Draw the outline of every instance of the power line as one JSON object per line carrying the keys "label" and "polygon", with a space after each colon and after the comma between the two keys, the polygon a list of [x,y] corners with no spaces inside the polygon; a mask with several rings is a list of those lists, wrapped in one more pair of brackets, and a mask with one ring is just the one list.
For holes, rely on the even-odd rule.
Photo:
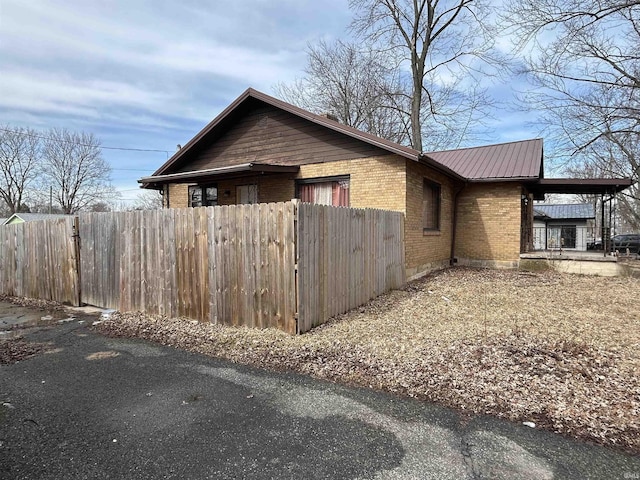
{"label": "power line", "polygon": [[150,169],[137,169],[119,168],[113,168],[112,166],[111,170],[118,171],[128,171],[145,172],[149,172]]}
{"label": "power line", "polygon": [[[97,145],[86,144],[78,142],[68,140],[56,139],[42,135],[32,133],[22,132],[4,128],[0,128],[0,131],[22,135],[25,135],[46,140],[51,140],[60,141],[77,145],[84,146],[94,147]],[[171,152],[166,150],[154,149],[129,148],[127,147],[117,147],[105,146],[99,145],[98,147],[102,149],[113,150],[127,151],[148,152],[152,152],[165,153],[168,157]]]}

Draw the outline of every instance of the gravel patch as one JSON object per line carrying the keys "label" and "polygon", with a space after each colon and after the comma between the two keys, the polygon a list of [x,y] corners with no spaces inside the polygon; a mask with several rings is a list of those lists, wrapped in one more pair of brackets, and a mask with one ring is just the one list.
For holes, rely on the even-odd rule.
{"label": "gravel patch", "polygon": [[456,268],[436,273],[376,299],[301,336],[291,336],[279,331],[229,327],[137,313],[116,313],[94,328],[107,335],[144,338],[155,342],[264,368],[293,371],[339,382],[379,389],[433,402],[475,414],[490,414],[516,421],[531,422],[541,428],[640,454],[640,306],[637,301],[640,293],[639,279],[590,277],[550,273],[532,274],[521,272]]}

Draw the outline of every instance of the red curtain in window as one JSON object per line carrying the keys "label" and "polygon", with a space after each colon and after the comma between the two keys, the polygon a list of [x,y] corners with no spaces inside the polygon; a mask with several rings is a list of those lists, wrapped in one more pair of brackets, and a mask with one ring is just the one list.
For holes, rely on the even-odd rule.
{"label": "red curtain in window", "polygon": [[340,206],[349,207],[349,181],[341,181],[332,183],[332,206]]}
{"label": "red curtain in window", "polygon": [[319,204],[324,205],[343,206],[347,207],[350,205],[349,186],[349,180],[333,182],[319,182],[307,184],[300,184],[298,192],[300,200],[304,202]]}
{"label": "red curtain in window", "polygon": [[300,184],[299,187],[299,195],[301,202],[314,203],[314,184]]}

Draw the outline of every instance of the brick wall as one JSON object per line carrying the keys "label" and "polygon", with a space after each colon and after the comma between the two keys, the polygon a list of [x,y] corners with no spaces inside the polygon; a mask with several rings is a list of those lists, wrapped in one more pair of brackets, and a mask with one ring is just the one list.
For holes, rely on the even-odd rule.
{"label": "brick wall", "polygon": [[[295,194],[295,180],[321,177],[350,175],[350,203],[353,208],[378,208],[406,213],[405,232],[407,278],[448,266],[451,252],[454,182],[444,175],[424,165],[394,155],[303,165],[297,174],[265,175],[218,181],[218,200],[220,205],[236,204],[236,189],[237,185],[258,184],[258,202],[280,202],[292,200]],[[518,183],[468,184],[459,197],[455,255],[459,264],[500,267],[516,267],[519,261],[521,212],[520,207],[521,187]],[[424,233],[422,223],[423,182],[425,178],[441,185],[440,231]],[[169,205],[174,208],[188,207],[188,184],[171,184],[169,188]]]}
{"label": "brick wall", "polygon": [[350,175],[350,206],[356,208],[375,208],[405,212],[405,191],[406,179],[404,158],[393,155],[375,157],[326,163],[302,165],[296,178],[301,179],[345,175]]}
{"label": "brick wall", "polygon": [[184,208],[188,207],[188,184],[170,184],[168,190],[168,200],[165,192],[165,206],[173,208]]}
{"label": "brick wall", "polygon": [[[451,253],[452,219],[453,211],[453,183],[448,177],[422,164],[406,160],[406,182],[407,188],[405,234],[405,242],[406,246],[405,255],[407,277],[411,278],[427,272],[448,266]],[[423,184],[425,179],[440,184],[441,190],[440,230],[424,232],[422,222],[423,194]]]}
{"label": "brick wall", "polygon": [[[350,203],[353,208],[378,208],[405,212],[405,197],[404,192],[405,182],[404,159],[393,155],[388,156],[302,165],[298,174],[263,175],[218,181],[218,205],[230,205],[236,203],[236,189],[237,185],[258,184],[258,202],[282,202],[292,200],[295,195],[295,180],[321,177],[350,175]],[[173,208],[188,207],[188,184],[172,184],[169,188],[169,205]]]}
{"label": "brick wall", "polygon": [[519,183],[504,183],[470,184],[460,193],[458,201],[458,216],[455,255],[460,265],[472,265],[498,267],[514,267],[518,265],[520,250],[521,222],[521,200],[522,188]]}

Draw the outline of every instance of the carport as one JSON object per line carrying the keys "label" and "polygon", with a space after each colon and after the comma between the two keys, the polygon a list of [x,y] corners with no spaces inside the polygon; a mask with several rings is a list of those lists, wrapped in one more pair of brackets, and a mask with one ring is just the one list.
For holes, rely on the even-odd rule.
{"label": "carport", "polygon": [[[527,185],[528,190],[534,200],[544,200],[546,194],[587,194],[599,197],[599,210],[595,213],[600,220],[600,232],[603,244],[603,255],[607,255],[611,249],[611,237],[614,215],[616,195],[633,184],[631,178],[587,178],[583,179],[573,178],[553,178],[547,179],[543,178],[534,183]],[[530,198],[523,198],[523,213],[522,252],[532,251],[533,247],[533,203]]]}

